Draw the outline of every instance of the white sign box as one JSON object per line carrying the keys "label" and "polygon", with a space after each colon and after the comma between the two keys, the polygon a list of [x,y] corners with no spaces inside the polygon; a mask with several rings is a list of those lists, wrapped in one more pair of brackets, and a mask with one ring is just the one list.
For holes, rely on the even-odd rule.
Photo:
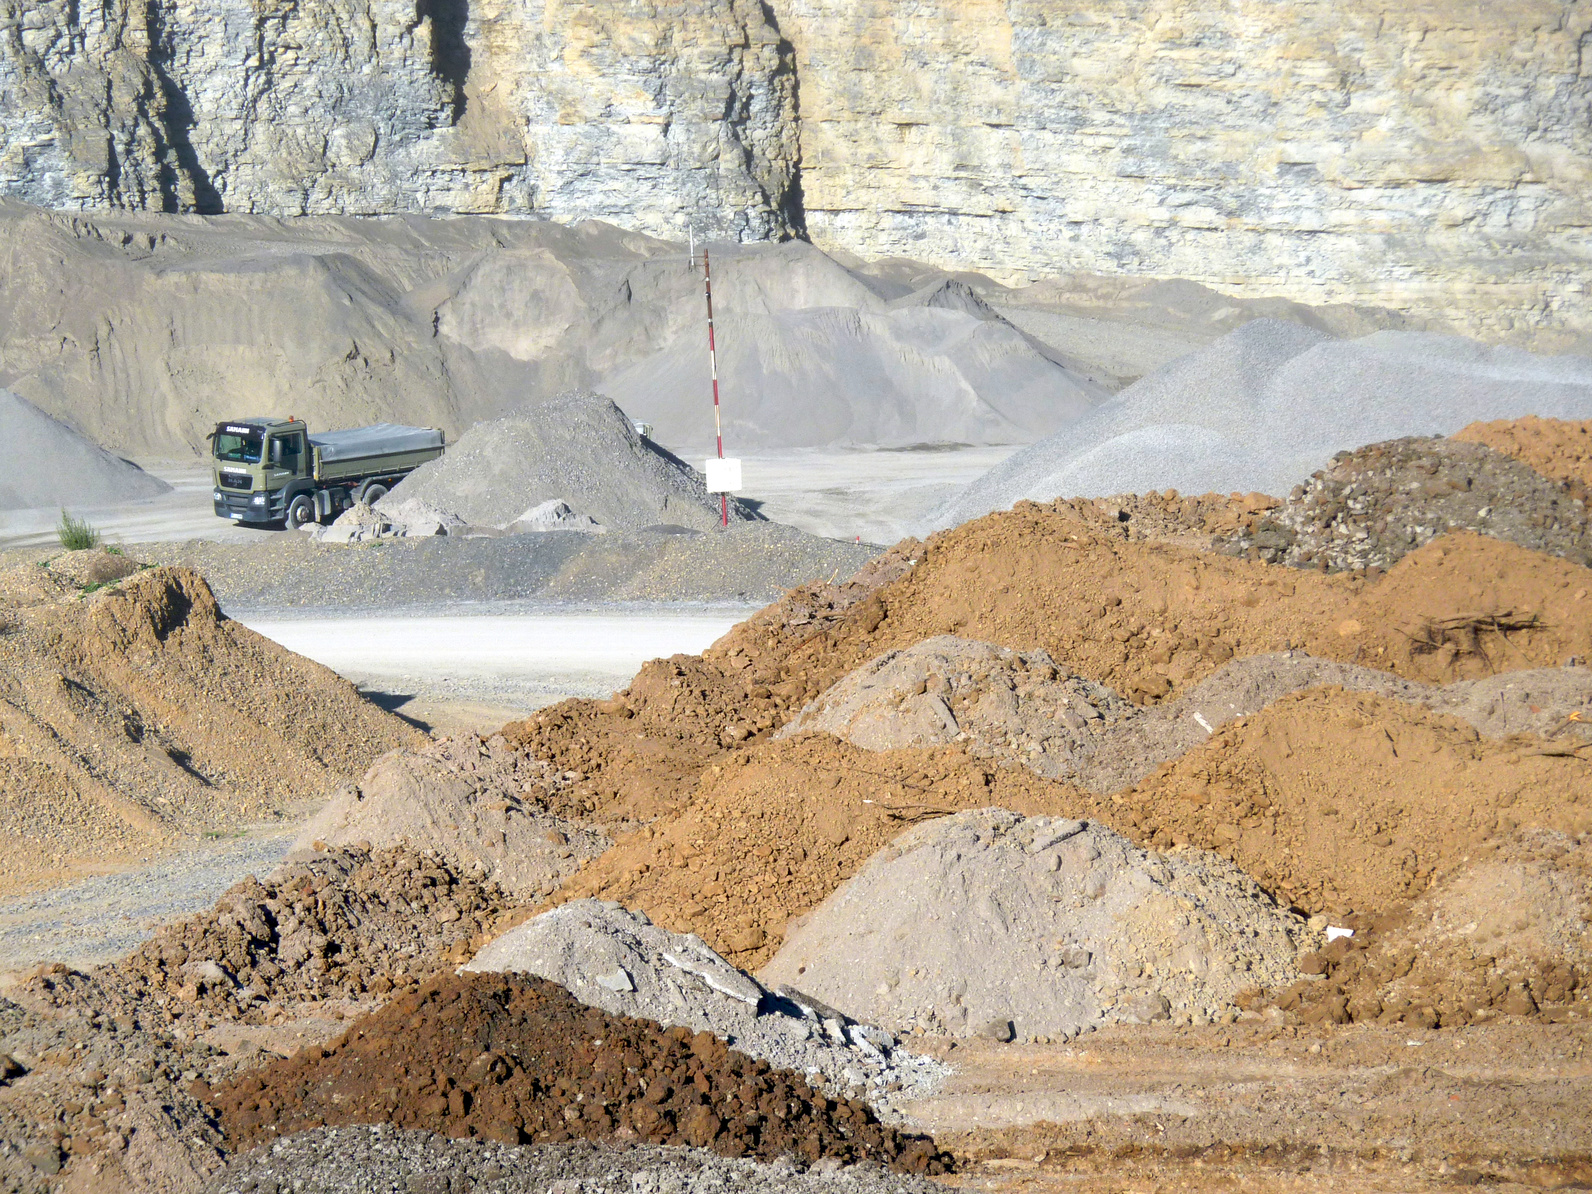
{"label": "white sign box", "polygon": [[730,493],[739,492],[742,487],[742,477],[741,460],[737,458],[723,459],[714,458],[706,460],[706,487],[709,493]]}

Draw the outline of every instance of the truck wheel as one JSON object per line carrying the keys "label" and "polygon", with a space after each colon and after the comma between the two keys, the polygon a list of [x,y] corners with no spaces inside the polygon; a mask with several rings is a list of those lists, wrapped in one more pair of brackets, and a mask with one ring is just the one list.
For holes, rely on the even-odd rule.
{"label": "truck wheel", "polygon": [[285,523],[288,529],[298,530],[318,519],[313,496],[306,494],[301,494],[292,499],[285,514]]}
{"label": "truck wheel", "polygon": [[366,486],[363,492],[362,500],[368,505],[373,505],[388,493],[387,487],[378,483],[373,483]]}

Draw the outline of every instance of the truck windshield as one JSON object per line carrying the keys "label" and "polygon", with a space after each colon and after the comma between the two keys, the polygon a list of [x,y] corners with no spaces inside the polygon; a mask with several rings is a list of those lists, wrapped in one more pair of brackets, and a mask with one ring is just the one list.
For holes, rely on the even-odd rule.
{"label": "truck windshield", "polygon": [[240,463],[255,464],[261,461],[263,436],[259,430],[243,427],[222,425],[217,428],[214,440],[214,457],[219,460]]}

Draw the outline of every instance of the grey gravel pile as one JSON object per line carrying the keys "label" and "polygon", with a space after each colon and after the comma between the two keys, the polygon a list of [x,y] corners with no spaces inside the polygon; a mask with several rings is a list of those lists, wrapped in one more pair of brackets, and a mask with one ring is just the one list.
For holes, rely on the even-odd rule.
{"label": "grey gravel pile", "polygon": [[725,960],[695,935],[672,933],[653,924],[646,916],[609,901],[575,900],[526,922],[482,948],[465,970],[532,974],[560,984],[582,1002],[609,1012],[715,1034],[736,1050],[800,1074],[832,1091],[865,1097],[885,1117],[893,1097],[922,1097],[936,1088],[947,1072],[938,1062],[906,1052],[892,1034],[864,1024],[789,987],[772,991]]}
{"label": "grey gravel pile", "polygon": [[1283,495],[1335,452],[1402,436],[1453,433],[1471,422],[1528,415],[1574,419],[1592,418],[1592,358],[1546,357],[1430,333],[1383,331],[1356,340],[1337,340],[1299,325],[1259,319],[1156,371],[1050,437],[1012,456],[936,511],[928,521],[933,528],[951,526],[1026,499],[1038,501],[1174,488],[1185,493],[1257,491]]}
{"label": "grey gravel pile", "polygon": [[203,573],[227,611],[309,608],[321,612],[343,608],[388,609],[527,600],[555,602],[770,602],[796,585],[850,575],[879,552],[875,547],[820,538],[778,523],[740,523],[723,532],[634,531],[597,536],[573,532],[482,538],[439,537],[380,539],[352,547],[321,545],[306,535],[276,535],[258,544],[145,544],[129,549],[136,558],[153,563],[188,565]]}
{"label": "grey gravel pile", "polygon": [[1406,438],[1372,445],[1337,455],[1253,528],[1218,539],[1219,549],[1230,554],[1328,571],[1386,568],[1438,536],[1453,531],[1475,532],[1592,566],[1592,539],[1585,502],[1571,493],[1569,484],[1544,477],[1519,460],[1479,444],[1428,438]]}
{"label": "grey gravel pile", "polygon": [[[473,426],[438,459],[419,467],[376,504],[379,511],[414,501],[477,526],[505,528],[545,502],[565,502],[575,515],[585,515],[609,529],[635,530],[663,523],[705,530],[721,523],[719,497],[707,493],[703,478],[688,465],[638,434],[630,418],[607,397],[587,391],[568,391],[552,398],[529,404],[504,417]],[[757,519],[752,509],[732,500],[729,517],[737,522]]]}
{"label": "grey gravel pile", "polygon": [[792,1162],[762,1163],[721,1157],[706,1150],[641,1145],[613,1150],[589,1142],[514,1147],[379,1126],[319,1129],[290,1136],[237,1158],[203,1188],[208,1194],[442,1194],[468,1190],[480,1194],[939,1194],[943,1187],[924,1179],[895,1174],[873,1164],[803,1172]]}
{"label": "grey gravel pile", "polygon": [[150,498],[170,491],[170,485],[109,452],[9,391],[0,389],[0,510],[58,507],[74,508]]}
{"label": "grey gravel pile", "polygon": [[1100,825],[985,809],[933,820],[896,838],[801,922],[759,976],[767,983],[791,982],[888,1029],[1041,1041],[1067,1040],[1106,1024],[1157,1021],[1200,1025],[1235,1012],[1233,1000],[1244,988],[1281,986],[1295,978],[1298,953],[1320,945],[1319,932],[1279,905],[1240,869],[1215,854],[1191,850],[1156,856]]}

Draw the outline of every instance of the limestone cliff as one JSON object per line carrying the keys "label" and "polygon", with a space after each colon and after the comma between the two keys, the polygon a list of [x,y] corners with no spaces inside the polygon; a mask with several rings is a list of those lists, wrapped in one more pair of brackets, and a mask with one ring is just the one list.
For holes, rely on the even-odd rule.
{"label": "limestone cliff", "polygon": [[821,246],[985,270],[1008,282],[1073,272],[1184,277],[1233,292],[1392,307],[1497,336],[1527,329],[1592,330],[1587,293],[1592,152],[1592,7],[1582,0],[1229,0],[1096,0],[1088,5],[1036,0],[179,0],[0,0],[0,193],[48,206],[282,213],[495,212],[606,219],[652,234],[700,233],[749,239],[807,233]]}

